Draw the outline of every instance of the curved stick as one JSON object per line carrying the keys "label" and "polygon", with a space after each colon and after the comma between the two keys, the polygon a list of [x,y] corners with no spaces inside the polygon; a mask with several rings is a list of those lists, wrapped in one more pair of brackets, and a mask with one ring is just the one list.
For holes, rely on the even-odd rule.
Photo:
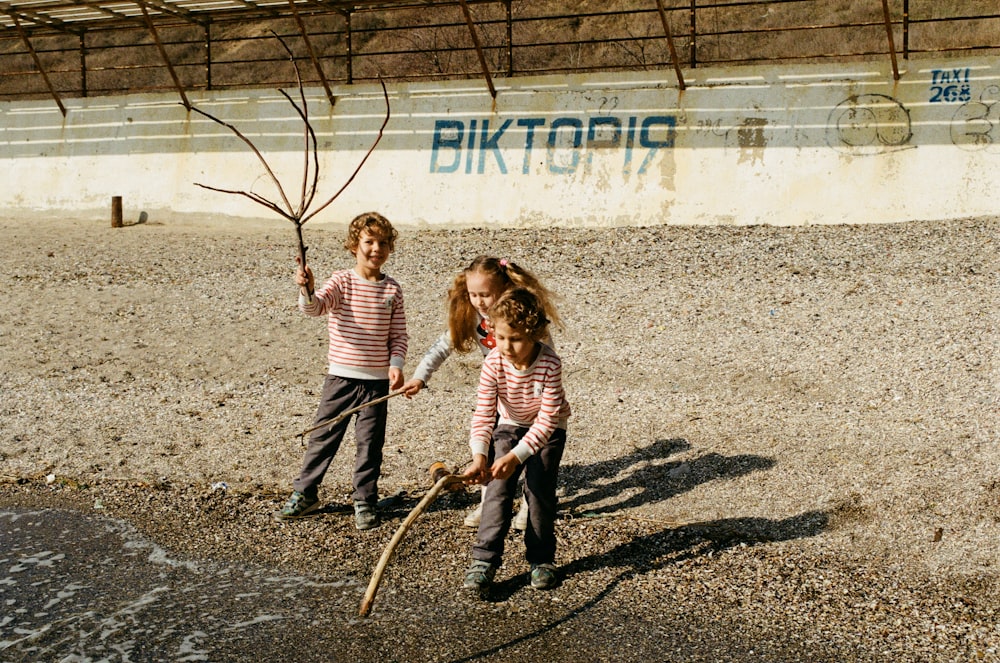
{"label": "curved stick", "polygon": [[385,570],[396,548],[412,525],[421,514],[439,495],[442,491],[458,483],[464,483],[464,479],[461,475],[447,474],[439,479],[409,514],[397,530],[384,551],[375,568],[359,610],[359,616],[364,617],[369,615],[379,585]]}
{"label": "curved stick", "polygon": [[308,428],[301,432],[297,437],[302,438],[313,431],[323,427],[331,427],[348,417],[370,406],[378,404],[396,396],[403,394],[403,390],[399,390],[378,398],[372,400],[357,407],[345,411],[330,419],[323,421]]}

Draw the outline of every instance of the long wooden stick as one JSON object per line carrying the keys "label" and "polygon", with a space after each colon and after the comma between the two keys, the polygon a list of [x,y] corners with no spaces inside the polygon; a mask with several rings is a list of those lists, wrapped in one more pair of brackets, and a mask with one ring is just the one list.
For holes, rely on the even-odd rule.
{"label": "long wooden stick", "polygon": [[463,483],[464,479],[461,475],[447,474],[439,479],[418,504],[413,509],[397,530],[384,551],[374,571],[359,609],[359,616],[364,617],[370,613],[375,596],[385,570],[396,548],[415,521],[421,514],[440,494],[444,490],[458,483]]}
{"label": "long wooden stick", "polygon": [[378,404],[396,396],[403,394],[405,391],[399,390],[388,394],[385,396],[374,399],[357,407],[347,410],[332,418],[319,423],[301,432],[298,437],[303,438],[313,431],[323,427],[331,427],[348,417],[370,406]]}

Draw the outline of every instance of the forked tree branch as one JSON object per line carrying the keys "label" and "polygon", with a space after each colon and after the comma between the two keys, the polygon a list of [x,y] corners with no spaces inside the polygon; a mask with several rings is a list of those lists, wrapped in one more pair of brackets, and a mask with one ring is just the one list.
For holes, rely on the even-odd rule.
{"label": "forked tree branch", "polygon": [[381,139],[383,135],[390,118],[390,107],[388,93],[384,81],[379,77],[379,82],[382,88],[384,98],[386,106],[386,114],[375,140],[352,174],[335,194],[315,211],[303,217],[301,223],[304,223],[324,209],[337,199],[342,192],[349,186],[370,156]]}
{"label": "forked tree branch", "polygon": [[250,148],[261,163],[277,190],[283,204],[271,200],[261,195],[248,191],[219,188],[195,182],[196,186],[218,192],[243,196],[265,207],[275,213],[293,222],[296,228],[300,265],[306,267],[306,250],[301,227],[310,219],[334,202],[353,181],[380,141],[391,115],[388,92],[384,80],[379,79],[386,105],[386,114],[375,140],[350,176],[334,195],[314,211],[309,211],[318,191],[319,175],[318,140],[314,129],[309,119],[307,102],[298,66],[290,49],[280,36],[274,34],[288,55],[295,71],[300,103],[297,103],[285,90],[278,90],[290,103],[304,124],[304,161],[300,200],[293,206],[279,180],[263,155],[253,142],[235,126],[192,105],[189,109],[227,128]]}
{"label": "forked tree branch", "polygon": [[[276,211],[283,216],[291,220],[295,221],[291,206],[278,179],[265,158],[253,143],[233,125],[222,120],[192,105],[190,109],[229,129],[241,140],[249,146],[263,166],[270,178],[277,188],[285,205],[287,211],[283,210],[275,203],[268,201],[261,196],[240,191],[235,191],[231,193],[240,193],[247,196]],[[195,182],[197,186],[218,191],[224,191],[217,189]]]}

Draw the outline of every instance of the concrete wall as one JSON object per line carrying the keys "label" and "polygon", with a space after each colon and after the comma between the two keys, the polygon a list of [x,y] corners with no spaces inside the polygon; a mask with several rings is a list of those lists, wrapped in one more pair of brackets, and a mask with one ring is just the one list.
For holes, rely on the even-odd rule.
{"label": "concrete wall", "polygon": [[[901,80],[894,81],[889,63],[686,70],[687,91],[679,92],[672,71],[498,80],[495,103],[482,80],[390,86],[391,118],[381,143],[348,189],[314,221],[342,221],[365,209],[378,209],[399,225],[580,226],[671,224],[801,224],[887,222],[1000,213],[1000,58],[901,61]],[[281,198],[250,148],[227,129],[183,108],[175,94],[68,100],[65,119],[51,100],[0,103],[0,141],[4,213],[53,212],[108,218],[112,196],[123,196],[126,221],[138,215],[214,214],[275,219],[276,215],[245,197],[210,191],[195,185],[249,191],[280,203]],[[275,90],[214,92],[190,98],[194,105],[238,127],[264,154],[294,207],[301,199],[304,129],[291,104]],[[376,136],[386,110],[380,86],[335,87],[336,103],[332,109],[321,89],[307,89],[308,107],[320,146],[320,183],[313,209],[330,199],[354,170]]]}

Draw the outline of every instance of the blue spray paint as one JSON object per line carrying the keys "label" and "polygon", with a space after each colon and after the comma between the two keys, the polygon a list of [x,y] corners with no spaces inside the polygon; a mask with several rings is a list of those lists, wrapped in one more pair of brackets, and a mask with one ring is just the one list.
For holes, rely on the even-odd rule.
{"label": "blue spray paint", "polygon": [[[486,174],[488,156],[495,161],[500,174],[509,174],[503,152],[523,150],[520,173],[524,175],[546,172],[558,175],[573,175],[583,163],[588,173],[596,153],[611,155],[620,153],[623,175],[631,174],[636,151],[642,150],[639,174],[645,173],[661,148],[673,148],[676,137],[676,116],[656,115],[643,118],[630,115],[625,123],[621,117],[604,115],[587,118],[571,117],[555,117],[550,122],[543,118],[520,118],[515,123],[510,119],[504,121],[494,130],[489,121],[444,119],[435,121],[430,152],[430,173],[454,174],[464,160],[466,174]],[[537,137],[547,126],[545,161],[536,164],[532,162]]]}

